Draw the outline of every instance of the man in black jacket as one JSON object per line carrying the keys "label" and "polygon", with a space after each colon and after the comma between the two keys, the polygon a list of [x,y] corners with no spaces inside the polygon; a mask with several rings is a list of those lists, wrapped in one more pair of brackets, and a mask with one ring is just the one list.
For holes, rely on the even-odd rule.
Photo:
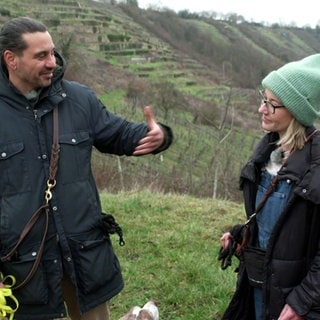
{"label": "man in black jacket", "polygon": [[5,23],[0,33],[1,68],[0,75],[0,213],[1,271],[6,275],[13,275],[17,281],[15,293],[20,305],[14,319],[41,320],[66,317],[65,300],[71,319],[108,320],[107,302],[124,287],[118,260],[114,253],[109,235],[103,228],[100,199],[91,170],[90,161],[93,146],[102,152],[120,155],[137,156],[160,152],[168,148],[172,140],[171,129],[156,122],[152,115],[150,107],[145,108],[146,124],[131,123],[109,112],[89,88],[81,84],[63,80],[66,65],[64,58],[57,53],[52,39],[45,25],[32,19],[23,17],[13,19]]}

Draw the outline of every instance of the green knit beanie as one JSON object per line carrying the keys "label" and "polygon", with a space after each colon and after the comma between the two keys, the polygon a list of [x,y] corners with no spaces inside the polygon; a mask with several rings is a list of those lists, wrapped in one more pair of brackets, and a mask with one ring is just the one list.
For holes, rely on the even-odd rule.
{"label": "green knit beanie", "polygon": [[262,80],[262,86],[270,90],[283,104],[286,108],[303,126],[311,126],[317,118],[320,117],[320,54],[314,54],[301,60],[288,63],[277,70],[270,73]]}

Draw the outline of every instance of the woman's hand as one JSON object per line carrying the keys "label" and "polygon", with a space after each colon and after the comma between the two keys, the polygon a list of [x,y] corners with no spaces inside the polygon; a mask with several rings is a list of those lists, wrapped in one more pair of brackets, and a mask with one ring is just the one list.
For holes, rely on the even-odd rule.
{"label": "woman's hand", "polygon": [[229,244],[229,240],[232,236],[230,232],[225,232],[227,233],[224,233],[220,239],[221,245],[224,248],[222,249],[226,249],[227,248]]}
{"label": "woman's hand", "polygon": [[283,309],[278,319],[279,320],[303,320],[303,318],[296,314],[296,312],[287,304],[286,304]]}

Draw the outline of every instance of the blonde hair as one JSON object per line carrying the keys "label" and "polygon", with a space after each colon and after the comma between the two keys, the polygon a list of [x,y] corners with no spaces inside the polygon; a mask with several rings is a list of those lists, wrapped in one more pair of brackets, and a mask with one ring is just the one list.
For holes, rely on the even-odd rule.
{"label": "blonde hair", "polygon": [[278,146],[281,146],[288,150],[293,151],[302,149],[305,143],[306,139],[305,130],[305,126],[304,126],[294,118],[293,118],[288,127],[286,131],[286,132],[277,143]]}

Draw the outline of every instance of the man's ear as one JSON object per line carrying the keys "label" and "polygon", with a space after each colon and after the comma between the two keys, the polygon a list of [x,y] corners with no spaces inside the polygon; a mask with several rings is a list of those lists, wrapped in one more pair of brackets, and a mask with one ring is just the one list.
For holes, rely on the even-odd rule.
{"label": "man's ear", "polygon": [[3,54],[4,61],[8,69],[15,71],[17,67],[17,60],[16,62],[17,57],[15,53],[10,50],[5,50]]}

